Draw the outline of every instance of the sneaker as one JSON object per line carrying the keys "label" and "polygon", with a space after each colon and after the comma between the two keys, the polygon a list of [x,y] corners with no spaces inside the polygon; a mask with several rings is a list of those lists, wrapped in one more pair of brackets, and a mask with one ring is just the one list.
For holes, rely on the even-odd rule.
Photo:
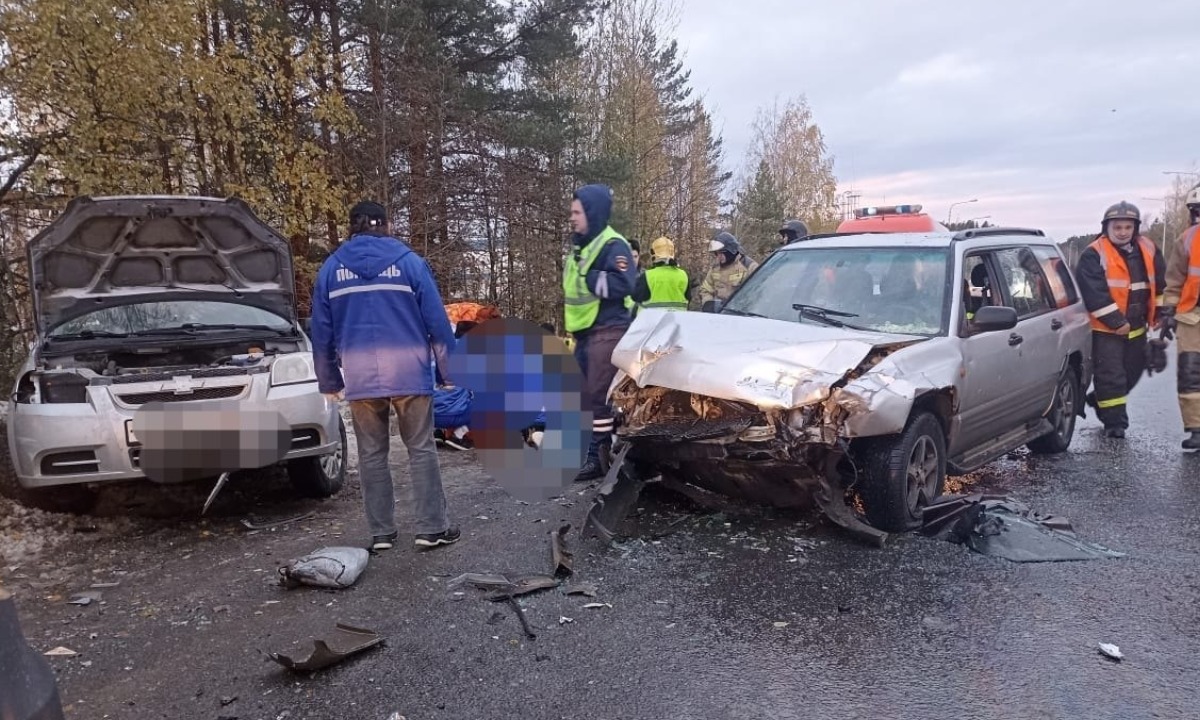
{"label": "sneaker", "polygon": [[414,542],[417,547],[422,548],[432,548],[444,545],[449,545],[458,541],[461,536],[461,532],[457,527],[452,527],[442,533],[417,535]]}
{"label": "sneaker", "polygon": [[1124,428],[1117,427],[1105,428],[1105,436],[1109,438],[1120,439],[1124,439],[1126,434]]}
{"label": "sneaker", "polygon": [[385,550],[393,548],[395,542],[398,537],[398,532],[383,536],[374,536],[372,539],[372,544],[371,549],[374,551]]}

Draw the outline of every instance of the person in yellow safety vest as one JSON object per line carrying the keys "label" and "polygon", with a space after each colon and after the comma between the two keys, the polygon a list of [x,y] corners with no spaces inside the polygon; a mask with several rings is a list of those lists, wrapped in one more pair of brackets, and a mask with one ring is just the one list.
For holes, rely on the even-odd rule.
{"label": "person in yellow safety vest", "polygon": [[1173,244],[1167,266],[1164,298],[1162,339],[1167,340],[1177,337],[1178,366],[1177,371],[1177,393],[1184,429],[1190,434],[1181,445],[1188,451],[1200,449],[1200,183],[1190,190],[1185,199],[1190,225]]}
{"label": "person in yellow safety vest", "polygon": [[688,272],[678,266],[675,256],[675,247],[673,241],[665,237],[659,237],[650,246],[652,267],[639,277],[631,297],[642,308],[658,308],[672,311],[687,310],[691,295]]}
{"label": "person in yellow safety vest", "polygon": [[1076,276],[1085,305],[1091,316],[1094,367],[1093,390],[1087,397],[1087,404],[1095,408],[1109,438],[1123,438],[1128,427],[1127,397],[1147,368],[1147,330],[1157,326],[1159,310],[1164,301],[1165,261],[1162,254],[1148,238],[1140,235],[1141,214],[1137,207],[1126,201],[1108,207],[1102,219],[1102,232],[1092,244],[1082,252],[1077,264]]}
{"label": "person in yellow safety vest", "polygon": [[575,337],[574,354],[584,377],[583,409],[592,413],[592,435],[585,463],[574,480],[582,482],[603,477],[606,469],[601,459],[610,457],[612,437],[615,428],[612,410],[607,401],[608,390],[617,372],[610,357],[632,320],[631,310],[634,304],[631,296],[637,275],[632,249],[625,238],[609,226],[613,201],[611,188],[603,185],[589,185],[577,189],[571,205],[572,248],[565,258],[563,279],[565,330]]}
{"label": "person in yellow safety vest", "polygon": [[729,232],[721,232],[711,242],[709,248],[716,261],[716,265],[706,275],[699,289],[702,311],[715,311],[715,301],[725,302],[750,273],[758,267],[758,263],[752,260],[744,254],[738,240]]}

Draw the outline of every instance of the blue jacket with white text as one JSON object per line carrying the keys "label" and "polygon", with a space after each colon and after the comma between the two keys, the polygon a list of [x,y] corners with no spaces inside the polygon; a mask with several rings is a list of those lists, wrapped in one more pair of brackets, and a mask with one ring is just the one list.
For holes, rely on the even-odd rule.
{"label": "blue jacket with white text", "polygon": [[430,266],[406,244],[393,237],[358,234],[348,239],[327,259],[318,274],[313,292],[311,328],[315,367],[320,393],[335,393],[344,389],[347,401],[413,395],[432,395],[434,387],[433,359],[444,376],[449,366],[448,357],[456,341]]}

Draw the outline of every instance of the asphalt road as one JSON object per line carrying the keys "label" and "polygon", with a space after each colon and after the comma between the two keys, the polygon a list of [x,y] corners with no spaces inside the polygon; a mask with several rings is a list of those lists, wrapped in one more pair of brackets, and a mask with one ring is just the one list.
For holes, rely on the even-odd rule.
{"label": "asphalt road", "polygon": [[[28,638],[38,650],[67,646],[80,655],[52,659],[70,718],[388,719],[394,712],[409,720],[497,718],[773,718],[974,718],[1194,718],[1200,715],[1200,556],[1200,457],[1183,456],[1172,374],[1148,379],[1132,396],[1133,429],[1124,444],[1100,438],[1095,419],[1082,422],[1070,453],[1053,459],[1013,456],[960,483],[965,488],[1010,494],[1041,511],[1068,517],[1081,537],[1127,553],[1127,558],[1076,563],[1018,564],[977,554],[948,542],[906,535],[884,549],[866,548],[820,519],[759,512],[724,516],[661,496],[649,496],[624,529],[634,538],[611,548],[579,541],[577,529],[568,534],[577,580],[596,584],[595,599],[551,590],[522,598],[536,640],[526,639],[512,610],[468,586],[451,591],[446,581],[464,572],[549,572],[549,532],[563,521],[580,528],[588,500],[573,493],[560,502],[522,506],[481,475],[468,452],[442,455],[450,502],[465,534],[457,546],[420,554],[406,545],[374,559],[356,587],[340,591],[280,589],[274,571],[284,561],[326,545],[366,542],[355,482],[339,499],[321,503],[291,502],[280,484],[234,488],[208,521],[150,518],[112,524],[82,519],[56,525],[71,536],[41,557],[0,568],[17,598]],[[375,629],[387,643],[313,676],[295,676],[266,658],[339,622]],[[254,534],[239,523],[249,507],[259,518],[315,510],[309,520]],[[96,582],[118,581],[96,605],[66,605],[68,596]],[[1116,643],[1127,658],[1119,664],[1098,654],[1098,642]],[[407,523],[407,497],[401,494],[400,513]]]}

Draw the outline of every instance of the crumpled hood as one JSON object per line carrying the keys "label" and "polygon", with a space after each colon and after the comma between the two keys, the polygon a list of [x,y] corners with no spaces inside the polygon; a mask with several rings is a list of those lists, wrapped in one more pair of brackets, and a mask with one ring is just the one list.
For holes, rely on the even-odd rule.
{"label": "crumpled hood", "polygon": [[[923,342],[921,337],[869,332],[759,318],[716,314],[649,309],[641,311],[612,354],[612,362],[626,375],[630,376],[641,387],[656,386],[728,400],[747,402],[764,409],[790,409],[821,401],[830,395],[830,386],[860,365],[875,348]],[[623,378],[619,375],[613,386]]]}

